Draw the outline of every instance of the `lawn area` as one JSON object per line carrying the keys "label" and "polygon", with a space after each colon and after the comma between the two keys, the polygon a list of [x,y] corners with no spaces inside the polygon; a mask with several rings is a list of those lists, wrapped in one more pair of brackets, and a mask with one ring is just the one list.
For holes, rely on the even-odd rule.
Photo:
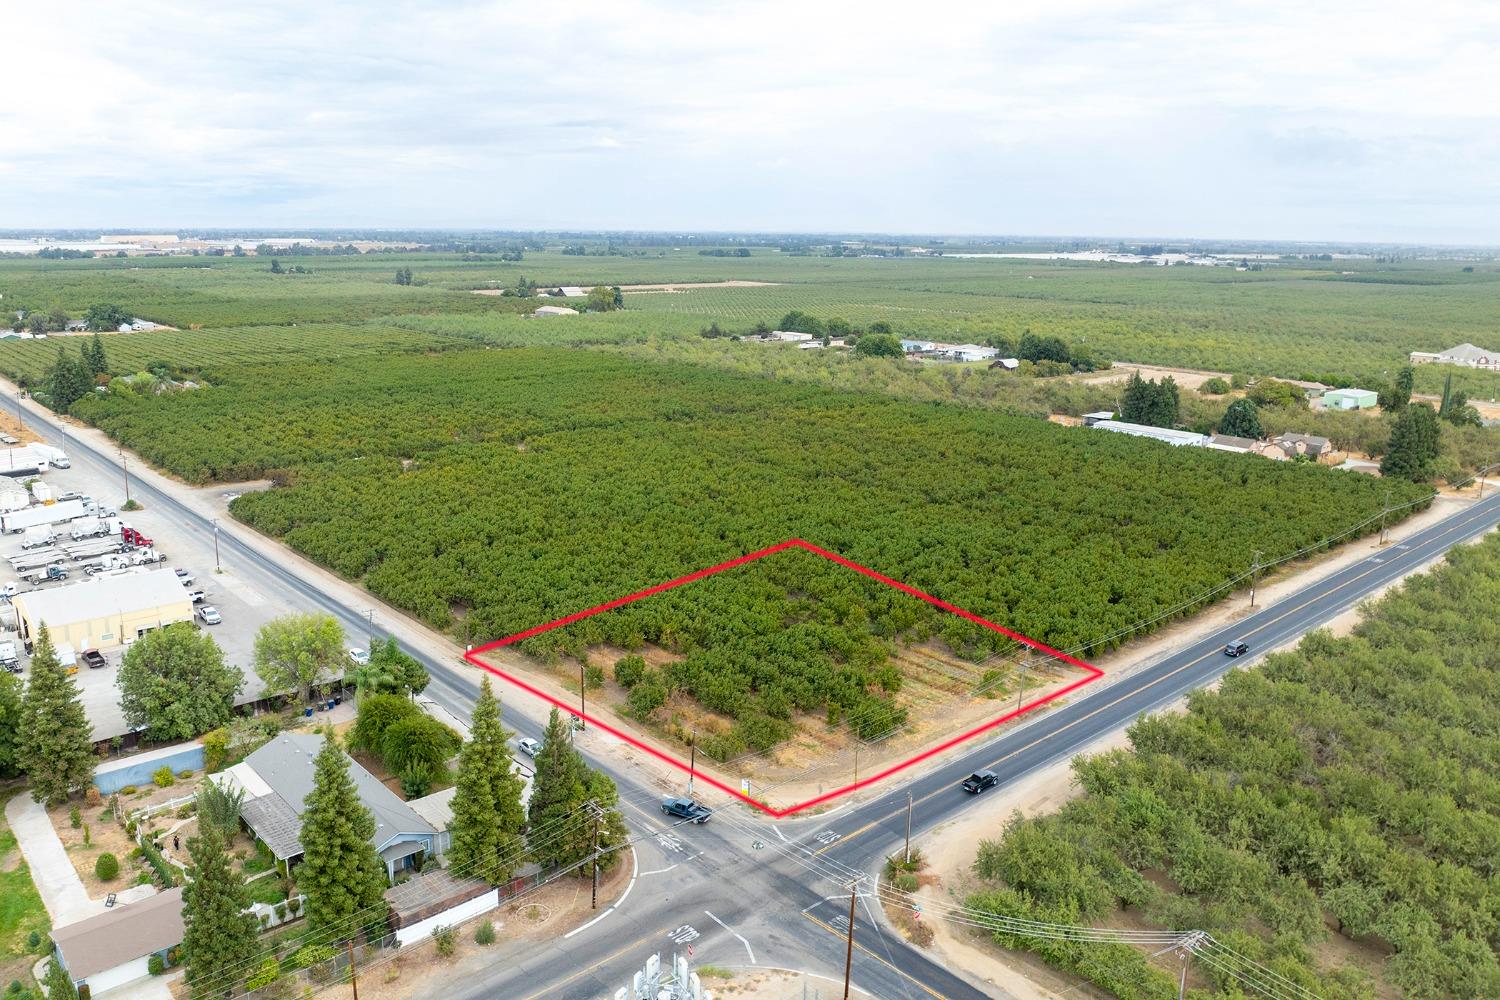
{"label": "lawn area", "polygon": [[[34,953],[27,945],[28,936],[33,930],[45,935],[50,931],[50,920],[30,876],[29,868],[20,852],[14,833],[0,821],[0,979],[7,982],[14,979],[30,982],[28,970],[34,959]],[[13,788],[0,792],[0,807],[21,789]]]}

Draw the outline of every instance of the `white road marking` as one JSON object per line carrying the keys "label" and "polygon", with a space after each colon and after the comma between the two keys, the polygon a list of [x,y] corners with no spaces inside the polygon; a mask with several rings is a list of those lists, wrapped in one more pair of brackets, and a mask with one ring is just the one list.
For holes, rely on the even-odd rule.
{"label": "white road marking", "polygon": [[602,913],[586,923],[563,935],[565,940],[587,929],[602,920],[623,905],[634,886],[638,875],[635,871],[638,866],[638,859],[635,852],[634,845],[631,849],[633,874],[625,890],[617,901]]}
{"label": "white road marking", "polygon": [[754,953],[748,940],[709,911],[705,910],[705,914],[740,941],[746,948],[749,959],[749,963],[752,965],[756,964]]}
{"label": "white road marking", "polygon": [[674,930],[667,933],[667,935],[674,943],[681,944],[685,944],[698,939],[702,935],[691,924],[684,924]]}

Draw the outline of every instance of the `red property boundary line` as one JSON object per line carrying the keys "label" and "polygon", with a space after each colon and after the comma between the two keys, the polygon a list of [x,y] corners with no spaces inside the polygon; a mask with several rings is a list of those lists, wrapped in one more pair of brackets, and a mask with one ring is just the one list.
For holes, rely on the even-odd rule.
{"label": "red property boundary line", "polygon": [[576,717],[580,715],[579,709],[480,659],[481,654],[515,643],[792,548],[802,549],[1023,644],[1085,671],[1084,677],[861,780],[783,809],[774,808],[650,745],[589,715],[581,715],[587,724],[594,726],[707,784],[778,819],[833,800],[880,781],[1017,718],[1099,679],[1104,673],[1096,667],[968,611],[799,538],[792,538],[780,543],[534,627],[471,650],[463,657],[474,665]]}

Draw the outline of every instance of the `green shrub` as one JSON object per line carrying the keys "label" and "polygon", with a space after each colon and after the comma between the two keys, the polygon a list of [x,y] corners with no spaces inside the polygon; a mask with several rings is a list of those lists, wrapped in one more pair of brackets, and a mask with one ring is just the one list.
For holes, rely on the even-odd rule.
{"label": "green shrub", "polygon": [[205,756],[205,770],[210,773],[219,771],[227,761],[229,736],[227,730],[220,728],[206,733],[202,738]]}
{"label": "green shrub", "polygon": [[493,924],[490,920],[485,920],[480,923],[476,929],[474,935],[474,940],[476,944],[488,946],[494,943],[496,939],[496,933]]}
{"label": "green shrub", "polygon": [[605,679],[603,668],[597,665],[590,665],[585,668],[585,684],[588,689],[598,689],[603,687]]}
{"label": "green shrub", "polygon": [[191,769],[183,769],[177,773],[177,778],[184,780],[191,779],[194,775],[195,772]]}
{"label": "green shrub", "polygon": [[133,795],[137,792],[137,786],[133,785],[128,785],[121,788],[117,794],[128,796]]}
{"label": "green shrub", "polygon": [[170,767],[165,764],[152,773],[152,780],[159,787],[164,788],[172,786],[175,782],[175,777]]}
{"label": "green shrub", "polygon": [[27,941],[28,947],[30,951],[35,952],[41,947],[43,939],[41,934],[38,930],[33,930],[28,934]]}
{"label": "green shrub", "polygon": [[1212,377],[1204,381],[1199,389],[1200,393],[1211,395],[1222,395],[1230,391],[1232,387],[1229,382],[1220,377]]}
{"label": "green shrub", "polygon": [[634,654],[619,658],[614,667],[614,677],[616,682],[627,688],[633,688],[642,677],[647,669],[646,661],[639,655]]}
{"label": "green shrub", "polygon": [[457,936],[455,928],[448,926],[435,927],[432,934],[436,952],[440,957],[449,958],[455,954],[457,946]]}
{"label": "green shrub", "polygon": [[101,881],[111,881],[119,875],[119,863],[117,857],[112,853],[106,852],[99,855],[96,860],[94,868],[95,876]]}
{"label": "green shrub", "polygon": [[248,978],[245,983],[246,990],[252,992],[263,988],[277,981],[281,975],[281,966],[273,956],[264,960],[257,971]]}
{"label": "green shrub", "polygon": [[79,807],[75,805],[69,809],[69,818],[70,824],[73,829],[79,829],[82,821],[81,811]]}
{"label": "green shrub", "polygon": [[165,963],[163,957],[158,954],[152,954],[148,960],[148,971],[150,975],[157,976],[162,975],[165,970]]}
{"label": "green shrub", "polygon": [[298,949],[292,957],[292,967],[298,969],[305,969],[322,962],[326,962],[334,956],[336,950],[330,943],[306,945]]}

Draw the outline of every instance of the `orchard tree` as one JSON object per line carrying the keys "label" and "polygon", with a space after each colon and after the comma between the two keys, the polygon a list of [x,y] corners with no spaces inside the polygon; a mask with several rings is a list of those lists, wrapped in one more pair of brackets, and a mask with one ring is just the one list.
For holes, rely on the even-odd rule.
{"label": "orchard tree", "polygon": [[326,733],[314,764],[313,788],[306,798],[300,840],[305,855],[297,871],[298,886],[307,897],[306,910],[309,930],[334,941],[349,937],[365,925],[384,918],[382,895],[387,882],[383,865],[371,841],[376,831],[374,818],[361,801],[349,772],[350,761],[331,732]]}
{"label": "orchard tree", "polygon": [[899,341],[893,334],[867,334],[859,338],[853,350],[854,355],[862,357],[879,357],[904,358],[905,353]]}
{"label": "orchard tree", "polygon": [[1263,437],[1264,433],[1255,404],[1247,399],[1239,399],[1229,405],[1220,423],[1219,432],[1225,435],[1256,439]]}
{"label": "orchard tree", "polygon": [[498,887],[512,879],[524,859],[525,842],[522,833],[527,818],[522,801],[524,783],[515,772],[507,745],[507,734],[500,723],[500,707],[486,675],[471,717],[470,741],[461,750],[452,810],[452,845],[448,854],[451,869],[468,871]]}
{"label": "orchard tree", "polygon": [[255,671],[272,692],[292,693],[303,702],[309,700],[314,686],[331,675],[333,668],[345,658],[343,630],[332,616],[307,613],[293,613],[274,619],[261,628],[254,643]]}
{"label": "orchard tree", "polygon": [[86,787],[92,779],[96,761],[90,727],[84,711],[76,682],[63,671],[44,623],[39,626],[32,659],[31,674],[22,699],[18,746],[18,764],[28,776],[33,800],[53,806]]}
{"label": "orchard tree", "polygon": [[233,869],[233,858],[226,850],[222,834],[216,826],[209,824],[187,842],[191,876],[183,889],[182,915],[184,930],[182,945],[186,968],[185,976],[192,1000],[206,1000],[227,995],[241,976],[241,970],[258,952],[258,920],[246,908],[249,904],[242,881]]}
{"label": "orchard tree", "polygon": [[125,721],[131,727],[145,727],[148,737],[155,740],[187,740],[230,722],[234,700],[244,686],[241,672],[225,664],[222,652],[212,637],[187,623],[177,623],[148,633],[126,651],[117,679]]}

